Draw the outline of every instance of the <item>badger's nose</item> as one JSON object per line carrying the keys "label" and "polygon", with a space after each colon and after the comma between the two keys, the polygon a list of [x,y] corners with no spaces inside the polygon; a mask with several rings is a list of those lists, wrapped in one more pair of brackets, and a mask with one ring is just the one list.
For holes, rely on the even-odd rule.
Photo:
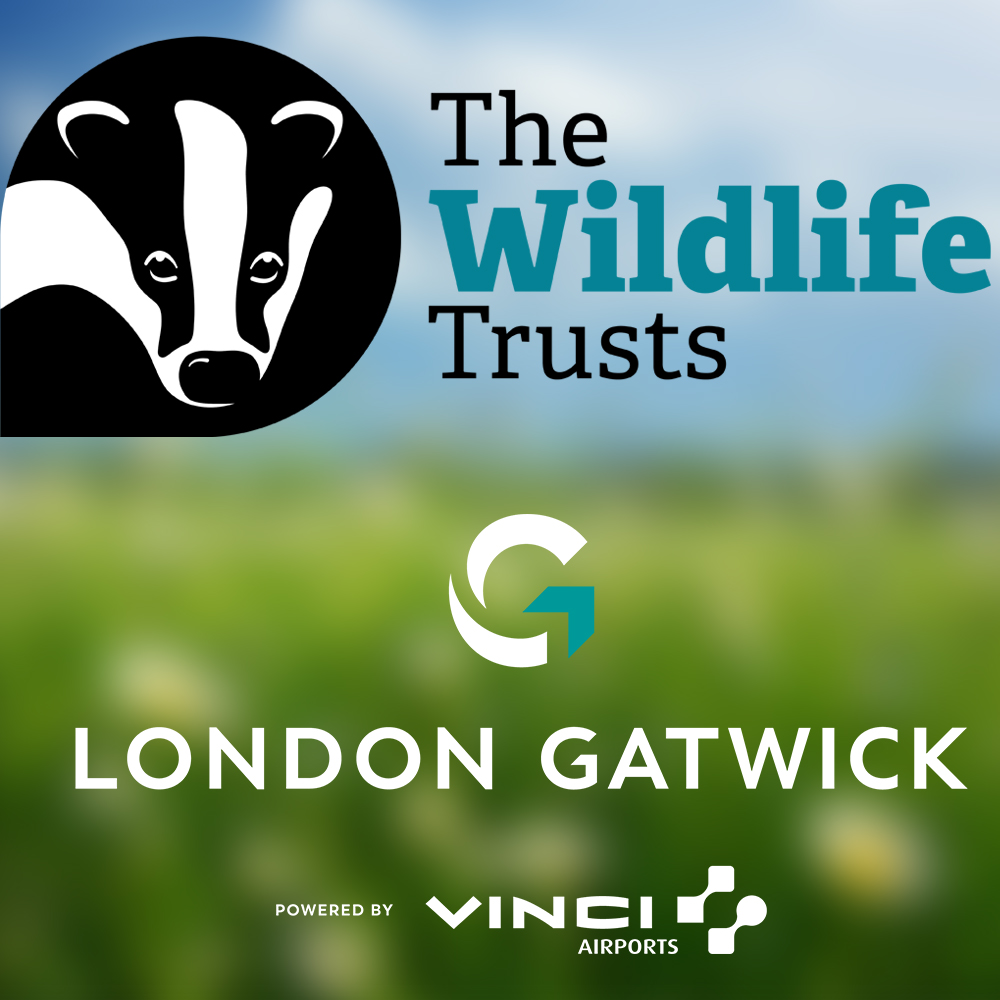
{"label": "badger's nose", "polygon": [[203,351],[188,356],[180,366],[179,378],[181,389],[189,400],[202,403],[229,404],[238,402],[247,397],[259,384],[260,375],[257,363],[249,354],[241,351],[227,351],[223,352]]}

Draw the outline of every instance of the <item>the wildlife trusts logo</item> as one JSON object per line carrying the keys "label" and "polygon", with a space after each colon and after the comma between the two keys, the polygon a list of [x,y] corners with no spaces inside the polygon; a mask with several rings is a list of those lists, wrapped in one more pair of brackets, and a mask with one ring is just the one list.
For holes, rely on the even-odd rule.
{"label": "the wildlife trusts logo", "polygon": [[[468,553],[467,574],[470,587],[481,605],[485,608],[484,588],[486,574],[495,557],[513,546],[530,544],[543,548],[555,555],[564,566],[587,542],[577,530],[560,520],[543,515],[521,514],[502,518],[485,527],[474,540]],[[455,591],[453,579],[449,576],[449,598],[452,617],[459,632],[468,645],[481,656],[497,664],[513,667],[530,667],[545,664],[548,658],[548,632],[520,639],[493,633],[474,620],[460,602]],[[524,612],[567,612],[567,655],[571,656],[594,633],[594,588],[590,586],[549,586],[531,602]]]}
{"label": "the wildlife trusts logo", "polygon": [[321,397],[351,369],[371,342],[390,302],[399,262],[400,228],[395,188],[379,146],[359,115],[334,87],[297,62],[265,48],[221,38],[189,38],[153,43],[114,57],[78,79],[41,116],[16,159],[5,197],[0,237],[2,328],[2,432],[6,435],[93,434],[226,434],[250,430],[286,418]]}

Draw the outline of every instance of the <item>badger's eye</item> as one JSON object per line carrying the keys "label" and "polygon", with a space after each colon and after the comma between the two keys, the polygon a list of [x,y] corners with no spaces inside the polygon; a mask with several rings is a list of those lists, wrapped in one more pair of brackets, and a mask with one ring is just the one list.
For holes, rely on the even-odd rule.
{"label": "badger's eye", "polygon": [[284,264],[280,257],[275,253],[267,251],[258,255],[253,261],[250,267],[250,281],[257,283],[269,283],[275,280]]}
{"label": "badger's eye", "polygon": [[163,283],[172,282],[177,280],[178,265],[170,254],[164,251],[154,251],[145,259],[144,264],[148,269],[150,276],[155,281]]}

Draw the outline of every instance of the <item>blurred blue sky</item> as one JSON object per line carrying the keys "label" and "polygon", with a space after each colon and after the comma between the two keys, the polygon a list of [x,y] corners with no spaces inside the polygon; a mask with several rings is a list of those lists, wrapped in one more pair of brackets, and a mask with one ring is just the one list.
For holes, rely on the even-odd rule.
{"label": "blurred blue sky", "polygon": [[[382,330],[355,370],[325,399],[280,426],[250,435],[245,443],[315,439],[348,451],[420,446],[466,454],[534,455],[677,451],[853,453],[895,448],[994,449],[1000,424],[1000,377],[995,286],[971,295],[951,295],[929,286],[920,269],[919,239],[900,238],[899,273],[919,277],[915,294],[751,294],[690,292],[677,279],[675,246],[683,225],[700,214],[720,214],[719,184],[752,184],[754,200],[754,275],[770,275],[770,207],[762,199],[765,184],[800,184],[802,191],[802,274],[816,275],[819,255],[809,228],[816,184],[832,176],[848,186],[849,275],[866,275],[867,241],[856,232],[874,190],[890,182],[919,184],[932,204],[919,212],[922,233],[945,215],[972,215],[998,236],[998,8],[991,2],[736,2],[603,4],[594,2],[404,3],[387,0],[259,0],[253,3],[46,3],[0,4],[0,163],[7,172],[31,123],[71,80],[115,52],[163,37],[213,33],[255,41],[295,57],[328,78],[360,111],[383,147],[397,185],[404,224],[400,284]],[[430,188],[478,188],[473,224],[480,249],[492,206],[520,206],[533,242],[542,217],[533,200],[537,188],[584,188],[600,176],[619,187],[620,275],[634,274],[634,220],[626,195],[630,184],[665,184],[667,271],[676,281],[673,293],[581,293],[589,240],[580,232],[583,204],[570,211],[553,292],[512,293],[503,264],[495,293],[457,293]],[[492,325],[554,326],[587,325],[594,348],[605,325],[647,326],[658,312],[683,331],[708,323],[726,327],[729,371],[716,382],[657,381],[642,343],[642,368],[633,380],[550,381],[541,376],[538,343],[511,345],[515,380],[492,380],[496,339],[473,323],[467,351],[477,380],[441,380],[450,363],[448,325],[426,323],[429,303],[489,303]],[[607,164],[591,171],[561,162],[554,168],[503,168],[503,101],[494,95],[494,112],[470,112],[469,144],[481,167],[444,167],[453,146],[453,114],[430,111],[430,91],[517,89],[519,110],[545,113],[556,136],[572,113],[594,111],[608,124]]]}

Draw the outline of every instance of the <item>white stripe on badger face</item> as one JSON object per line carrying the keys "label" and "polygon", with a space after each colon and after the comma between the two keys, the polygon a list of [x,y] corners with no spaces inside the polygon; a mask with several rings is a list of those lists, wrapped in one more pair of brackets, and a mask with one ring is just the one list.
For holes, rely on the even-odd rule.
{"label": "white stripe on badger face", "polygon": [[185,356],[195,351],[218,351],[239,350],[252,355],[259,363],[265,356],[240,337],[237,326],[236,304],[239,273],[247,222],[246,168],[247,144],[243,132],[231,117],[211,105],[186,99],[175,104],[175,114],[180,128],[184,154],[184,179],[183,210],[194,297],[194,327],[192,340],[182,347]]}
{"label": "white stripe on badger face", "polygon": [[270,340],[272,353],[282,330],[289,311],[298,291],[308,258],[315,238],[328,213],[332,200],[332,190],[326,187],[318,187],[309,192],[298,205],[291,223],[288,242],[288,268],[285,280],[281,287],[264,305],[263,316]]}
{"label": "white stripe on badger face", "polygon": [[19,183],[7,188],[0,223],[0,260],[3,269],[0,284],[0,308],[38,289],[56,285],[75,286],[90,292],[116,310],[135,332],[151,356],[155,356],[161,328],[161,314],[158,305],[139,288],[132,271],[128,246],[94,202],[76,187],[62,181],[40,180]]}

